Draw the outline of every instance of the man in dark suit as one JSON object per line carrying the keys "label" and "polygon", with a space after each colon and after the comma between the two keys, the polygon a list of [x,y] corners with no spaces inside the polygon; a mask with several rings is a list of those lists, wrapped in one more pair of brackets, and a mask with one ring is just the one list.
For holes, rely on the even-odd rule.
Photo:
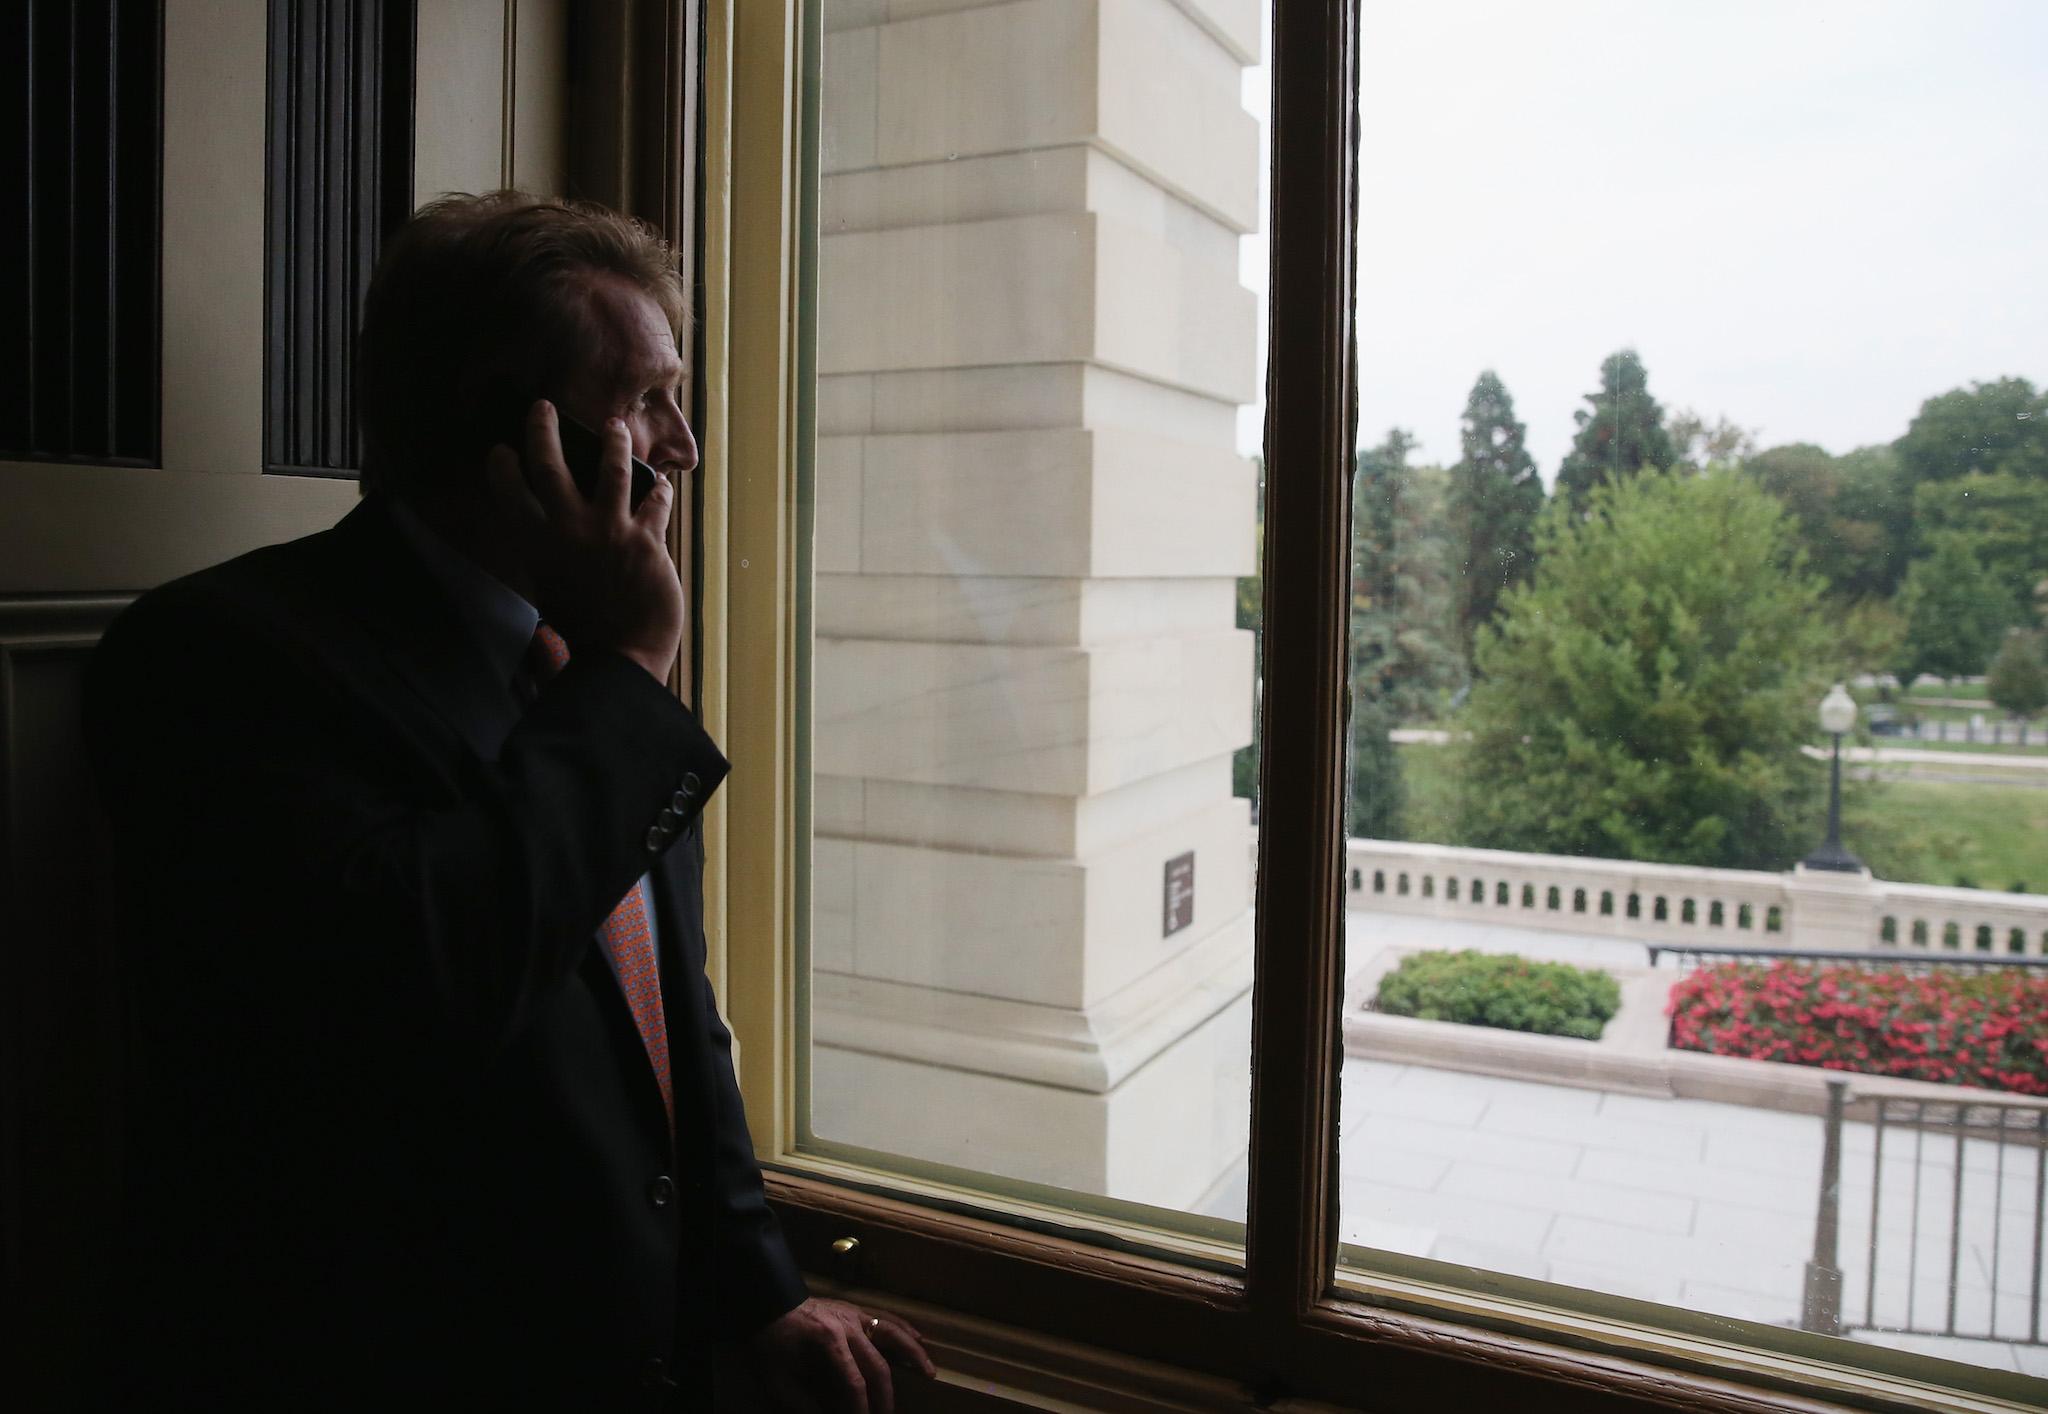
{"label": "man in dark suit", "polygon": [[[735,1344],[791,1407],[887,1409],[892,1363],[931,1372],[917,1334],[898,1320],[808,1296],[764,1200],[721,1023],[704,974],[699,815],[729,765],[666,685],[685,623],[683,592],[663,540],[678,480],[695,470],[698,452],[678,402],[683,295],[670,252],[640,226],[607,212],[506,194],[437,202],[394,238],[371,285],[361,344],[364,502],[333,530],[251,554],[149,593],[110,629],[88,676],[87,730],[115,834],[135,1038],[129,1202],[108,1356],[127,1407],[668,1409],[704,1407],[712,1347]],[[592,498],[576,489],[559,446],[561,412],[600,432],[604,448]],[[661,473],[637,509],[628,500],[629,451]]]}

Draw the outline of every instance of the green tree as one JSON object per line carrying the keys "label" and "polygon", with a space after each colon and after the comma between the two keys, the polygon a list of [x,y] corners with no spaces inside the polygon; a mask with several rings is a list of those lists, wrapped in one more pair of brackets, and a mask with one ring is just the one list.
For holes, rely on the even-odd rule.
{"label": "green tree", "polygon": [[1770,448],[1743,459],[1740,468],[1779,500],[1793,516],[1811,569],[1820,574],[1834,593],[1845,600],[1892,593],[1904,569],[1904,545],[1894,541],[1911,533],[1911,500],[1905,499],[1905,516],[1894,518],[1892,501],[1900,496],[1894,475],[1896,464],[1886,452],[1874,457],[1859,451],[1839,460],[1817,445],[1800,443]]}
{"label": "green tree", "polygon": [[1974,382],[1966,389],[1956,389],[1926,400],[1904,434],[1894,445],[1912,483],[1946,480],[1973,474],[2007,473],[2024,477],[2048,477],[2048,392],[2038,392],[2026,378],[2010,377],[1988,382]]}
{"label": "green tree", "polygon": [[1990,701],[2012,718],[2030,718],[2048,708],[2048,648],[2041,633],[2028,630],[2015,630],[2008,633],[1988,669],[1987,690]]}
{"label": "green tree", "polygon": [[1414,438],[1397,427],[1380,445],[1358,454],[1354,479],[1350,679],[1352,698],[1348,827],[1354,835],[1400,839],[1402,791],[1398,758],[1387,735],[1396,725],[1433,718],[1459,675],[1441,519],[1442,473],[1407,465]]}
{"label": "green tree", "polygon": [[1891,672],[1898,663],[1906,629],[1906,622],[1893,601],[1869,596],[1828,615],[1833,628],[1830,680],[1846,681],[1859,676]]}
{"label": "green tree", "polygon": [[1856,449],[1836,459],[1838,485],[1827,533],[1838,543],[1831,548],[1825,568],[1835,592],[1848,599],[1895,594],[1906,573],[1915,542],[1914,502],[1909,481],[1894,449],[1886,444]]}
{"label": "green tree", "polygon": [[1469,666],[1477,629],[1494,618],[1502,592],[1527,578],[1533,564],[1534,524],[1544,502],[1544,491],[1535,462],[1525,449],[1525,424],[1515,418],[1512,399],[1495,372],[1482,371],[1470,392],[1461,425],[1461,459],[1451,468],[1447,512],[1455,581],[1453,589],[1459,647]]}
{"label": "green tree", "polygon": [[1389,735],[1397,721],[1387,702],[1357,696],[1354,692],[1351,707],[1348,770],[1346,827],[1348,836],[1364,839],[1403,839],[1408,795],[1397,747]]}
{"label": "green tree", "polygon": [[1820,609],[1821,582],[1806,571],[1789,514],[1748,478],[1724,472],[1695,477],[1651,472],[1591,492],[1586,516],[1570,514],[1555,500],[1539,524],[1536,573],[1530,584],[1509,592],[1500,621],[1480,634],[1478,678],[1460,724],[1472,733],[1458,764],[1460,840],[1476,846],[1736,868],[1782,869],[1812,845],[1824,781],[1821,765],[1802,755],[1828,667],[1830,629]]}
{"label": "green tree", "polygon": [[1623,349],[1609,356],[1602,364],[1600,390],[1586,396],[1590,407],[1573,413],[1579,430],[1558,474],[1557,494],[1582,510],[1594,487],[1617,482],[1645,468],[1670,469],[1679,463],[1678,451],[1664,425],[1664,411],[1649,393],[1647,371],[1635,349]]}
{"label": "green tree", "polygon": [[1692,409],[1681,409],[1670,416],[1668,430],[1676,453],[1673,465],[1695,472],[1711,467],[1740,464],[1757,451],[1755,434],[1722,416],[1710,423]]}
{"label": "green tree", "polygon": [[1930,555],[1913,563],[1899,595],[1899,608],[1906,625],[1898,676],[1905,686],[1924,673],[1949,679],[1983,672],[2017,613],[2006,589],[1983,560],[1976,540],[1955,530],[1936,533]]}
{"label": "green tree", "polygon": [[2008,623],[2024,623],[2035,586],[2048,566],[2048,478],[2033,478],[2004,472],[1968,475],[1953,480],[1921,483],[1913,495],[1918,532],[1929,544],[1940,533],[1952,531],[1968,536],[1980,561],[2002,585],[2012,605]]}
{"label": "green tree", "polygon": [[1740,469],[1775,497],[1792,516],[1811,568],[1822,575],[1832,588],[1837,575],[1830,572],[1832,538],[1829,526],[1841,488],[1842,477],[1833,456],[1817,444],[1799,443],[1768,448],[1744,459]]}

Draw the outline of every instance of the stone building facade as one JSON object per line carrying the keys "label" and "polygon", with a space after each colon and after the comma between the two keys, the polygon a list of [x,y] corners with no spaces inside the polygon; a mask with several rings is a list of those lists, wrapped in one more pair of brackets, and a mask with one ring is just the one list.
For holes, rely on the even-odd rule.
{"label": "stone building facade", "polygon": [[1257,228],[1261,127],[1240,100],[1244,70],[1258,58],[1258,10],[1252,0],[1022,0],[996,5],[912,0],[828,0],[823,55],[817,389],[812,947],[813,1125],[822,1138],[1171,1208],[1193,1206],[1230,1174],[1245,1152],[1252,933],[1250,820],[1231,790],[1231,753],[1250,739],[1252,641],[1235,626],[1234,580],[1254,567],[1254,470],[1235,448],[1237,407],[1255,399],[1256,302],[1238,279],[1240,237]]}

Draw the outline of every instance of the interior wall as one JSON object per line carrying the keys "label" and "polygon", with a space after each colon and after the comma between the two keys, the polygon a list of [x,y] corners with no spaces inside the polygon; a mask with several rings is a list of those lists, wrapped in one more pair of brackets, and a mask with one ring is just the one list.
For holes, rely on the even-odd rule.
{"label": "interior wall", "polygon": [[[103,630],[141,591],[247,550],[326,528],[358,500],[352,479],[263,474],[267,4],[166,0],[163,9],[161,457],[152,466],[0,460],[0,1331],[0,1363],[22,1408],[66,1408],[96,1358],[90,1322],[119,1208],[121,1118],[116,1103],[123,1045],[107,854],[78,722],[84,664]],[[435,76],[416,87],[416,193],[513,185],[557,193],[567,188],[567,0],[417,0],[418,72]]]}

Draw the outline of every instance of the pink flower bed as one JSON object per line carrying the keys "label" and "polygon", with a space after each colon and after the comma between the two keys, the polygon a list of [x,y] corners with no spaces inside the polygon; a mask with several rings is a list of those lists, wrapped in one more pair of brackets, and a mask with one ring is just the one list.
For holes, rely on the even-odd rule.
{"label": "pink flower bed", "polygon": [[1728,962],[1701,969],[1674,985],[1666,1011],[1672,1019],[1671,1045],[1681,1049],[2036,1095],[2048,1095],[2048,975],[2014,969],[1979,973],[1937,972],[1918,975],[1780,960],[1768,965]]}

